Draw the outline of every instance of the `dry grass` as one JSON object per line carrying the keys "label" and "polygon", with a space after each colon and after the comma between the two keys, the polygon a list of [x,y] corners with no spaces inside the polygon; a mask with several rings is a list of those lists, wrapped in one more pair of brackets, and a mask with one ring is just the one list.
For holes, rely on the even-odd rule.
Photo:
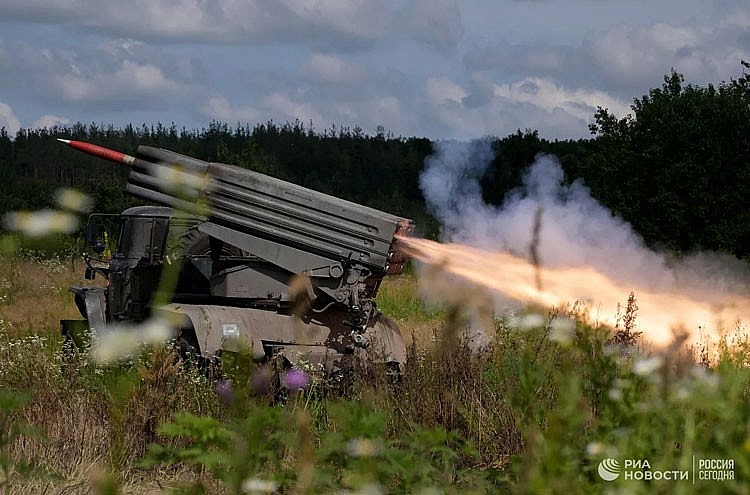
{"label": "dry grass", "polygon": [[23,258],[0,258],[0,319],[5,322],[8,332],[12,337],[32,333],[59,333],[59,319],[72,319],[81,318],[68,287],[76,285],[101,285],[104,281],[100,278],[94,282],[83,279],[84,265],[82,260],[73,258],[69,259],[52,258],[43,260],[27,257]]}
{"label": "dry grass", "polygon": [[[559,317],[575,317],[575,311],[536,315],[541,323],[531,325],[493,317],[491,344],[480,352],[468,344],[462,334],[468,325],[488,316],[485,302],[477,293],[448,284],[443,287],[457,295],[446,306],[433,309],[423,303],[414,275],[386,279],[377,300],[381,310],[397,319],[410,346],[406,370],[397,388],[373,366],[357,380],[352,402],[388,414],[388,440],[406,438],[418,428],[435,427],[453,431],[470,440],[478,455],[456,458],[459,467],[499,472],[503,479],[518,474],[519,493],[531,493],[534,480],[559,480],[568,488],[581,481],[580,453],[608,432],[605,424],[631,421],[639,416],[632,402],[612,399],[612,390],[621,394],[650,393],[657,395],[672,386],[683,387],[684,375],[694,383],[692,362],[680,367],[667,362],[658,376],[665,385],[651,389],[648,380],[632,370],[639,357],[633,352],[604,351],[612,331],[577,322],[566,342],[552,337],[552,319]],[[18,281],[11,287],[9,299],[0,303],[0,389],[29,393],[31,400],[13,417],[16,422],[38,427],[43,439],[21,436],[7,450],[14,460],[30,460],[55,477],[15,478],[6,493],[45,493],[74,494],[105,493],[102,487],[113,477],[121,493],[144,494],[159,493],[195,479],[196,471],[181,465],[166,470],[137,467],[149,443],[175,441],[158,437],[155,426],[182,411],[226,420],[228,410],[220,405],[211,381],[178,365],[170,348],[155,347],[129,365],[99,368],[84,356],[63,360],[56,335],[59,316],[78,317],[66,285],[81,283],[82,263],[62,263],[50,268],[39,261],[19,260],[0,265],[0,279]],[[322,442],[330,424],[325,399],[316,398],[319,414],[315,433]],[[634,298],[625,309],[623,328],[631,336],[637,308]],[[732,361],[739,370],[747,366],[747,337],[740,343]],[[656,418],[666,418],[682,410],[653,401]],[[47,286],[49,306],[39,312],[38,292]],[[680,418],[671,423],[667,439],[679,438]],[[653,429],[644,438],[666,431],[652,419],[643,424]],[[687,390],[697,396],[696,404],[710,406],[699,388]],[[549,476],[533,469],[560,465],[562,470]],[[512,463],[521,459],[531,468],[514,473]],[[563,451],[567,452],[568,464],[556,462]],[[224,493],[218,482],[209,493]],[[739,424],[746,424],[746,415],[738,415]],[[733,369],[722,380],[738,374]],[[729,458],[736,454],[728,451],[721,454]],[[496,486],[511,486],[506,479]],[[442,288],[433,280],[432,289]]]}
{"label": "dry grass", "polygon": [[[222,415],[210,382],[180,368],[167,348],[156,348],[131,366],[117,370],[99,369],[81,355],[65,362],[60,352],[59,323],[60,318],[80,318],[68,286],[92,284],[82,278],[85,266],[81,260],[38,259],[30,258],[0,258],[0,387],[31,394],[31,399],[14,417],[15,421],[37,428],[42,438],[20,437],[9,448],[14,459],[31,461],[51,477],[47,479],[17,477],[8,488],[8,493],[46,493],[85,494],[102,492],[96,488],[114,474],[121,493],[145,494],[158,493],[192,478],[195,472],[181,468],[168,471],[138,468],[137,464],[151,442],[157,441],[156,426],[179,411],[218,416]],[[421,346],[433,344],[441,330],[443,309],[426,307],[421,301],[415,277],[408,275],[386,280],[380,299],[385,301],[385,312],[394,313],[407,336],[415,335]],[[427,422],[442,423],[451,421],[447,416]]]}
{"label": "dry grass", "polygon": [[165,486],[173,486],[192,476],[189,471],[181,469],[167,472],[137,467],[149,444],[157,440],[156,425],[170,419],[175,411],[188,411],[198,414],[220,415],[210,382],[196,372],[181,369],[172,348],[158,347],[146,352],[136,363],[115,368],[96,368],[85,356],[64,358],[58,353],[50,353],[43,338],[27,337],[19,340],[8,339],[1,344],[4,349],[11,345],[19,359],[2,356],[6,370],[0,377],[0,387],[31,394],[31,399],[14,417],[14,423],[29,425],[38,431],[38,435],[22,435],[9,446],[9,452],[13,459],[34,463],[38,472],[48,474],[27,479],[18,476],[10,486],[11,493],[98,493],[92,488],[109,476],[113,477],[124,493],[160,493]]}
{"label": "dry grass", "polygon": [[[181,409],[201,414],[217,414],[217,406],[211,384],[203,377],[180,368],[171,348],[157,348],[145,354],[137,362],[113,369],[99,368],[84,356],[66,357],[62,354],[59,336],[59,320],[64,318],[81,319],[68,287],[74,285],[93,285],[83,278],[84,264],[81,260],[24,258],[0,258],[0,388],[30,395],[28,403],[13,416],[13,423],[31,426],[39,435],[22,435],[6,448],[13,459],[31,462],[42,476],[14,476],[12,484],[0,489],[4,493],[48,493],[73,494],[104,493],[96,486],[105,484],[108,478],[114,476],[121,493],[145,494],[159,493],[192,477],[192,471],[178,469],[166,472],[136,468],[149,443],[156,441],[156,425]],[[93,284],[102,284],[100,276]]]}
{"label": "dry grass", "polygon": [[103,463],[95,463],[74,472],[64,479],[49,480],[45,481],[37,479],[20,482],[8,488],[2,494],[13,495],[46,495],[50,494],[67,495],[100,495],[108,492],[106,486],[112,484],[116,484],[118,494],[125,495],[154,495],[163,494],[193,481],[195,477],[194,473],[187,469],[156,471],[152,470],[136,473],[132,473],[126,477],[121,476],[114,476],[105,468]]}

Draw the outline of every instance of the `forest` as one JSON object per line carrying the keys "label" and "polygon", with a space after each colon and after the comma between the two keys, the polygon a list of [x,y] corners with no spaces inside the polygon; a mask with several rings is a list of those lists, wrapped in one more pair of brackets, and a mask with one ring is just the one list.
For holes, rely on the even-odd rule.
{"label": "forest", "polygon": [[[496,155],[482,184],[486,202],[500,204],[508,191],[519,185],[521,174],[539,152],[557,156],[569,182],[580,178],[591,189],[593,197],[632,225],[650,246],[678,254],[698,250],[722,251],[747,260],[750,256],[750,211],[745,205],[750,192],[750,75],[707,86],[686,84],[681,73],[665,75],[663,85],[634,100],[631,114],[620,119],[604,108],[597,109],[590,126],[591,138],[551,142],[529,128],[504,137],[490,137]],[[418,183],[425,158],[433,152],[433,143],[429,138],[395,136],[383,130],[371,136],[358,127],[334,127],[319,131],[309,122],[230,124],[213,122],[201,130],[179,128],[175,123],[119,127],[95,123],[38,129],[21,129],[14,137],[0,129],[0,202],[3,211],[30,210],[50,207],[57,187],[74,187],[94,197],[96,212],[116,213],[136,202],[123,191],[128,170],[67,149],[55,140],[59,137],[86,141],[132,154],[140,144],[158,146],[206,160],[239,165],[330,194],[415,219],[423,235],[435,237],[439,227],[426,208]]]}

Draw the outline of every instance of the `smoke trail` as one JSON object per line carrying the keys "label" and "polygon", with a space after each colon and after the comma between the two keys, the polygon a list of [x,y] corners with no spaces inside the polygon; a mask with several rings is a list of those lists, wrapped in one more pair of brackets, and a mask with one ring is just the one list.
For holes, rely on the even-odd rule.
{"label": "smoke trail", "polygon": [[524,174],[521,188],[510,193],[500,207],[495,207],[484,202],[479,181],[486,171],[492,157],[492,149],[488,139],[469,143],[443,142],[437,144],[437,153],[428,158],[427,167],[420,179],[420,184],[429,207],[444,227],[443,240],[464,243],[483,248],[508,251],[526,256],[532,240],[534,217],[540,207],[543,212],[538,253],[544,264],[552,266],[594,266],[610,276],[627,278],[643,271],[660,273],[663,282],[671,283],[670,272],[663,270],[665,261],[663,257],[646,249],[641,239],[630,226],[594,200],[581,180],[565,186],[563,170],[553,156],[540,155]]}
{"label": "smoke trail", "polygon": [[[750,276],[746,265],[738,260],[713,253],[703,253],[677,260],[647,248],[642,239],[631,226],[595,200],[581,179],[565,185],[563,169],[553,156],[540,155],[524,174],[521,187],[508,194],[499,208],[484,202],[479,181],[486,171],[494,155],[489,139],[465,143],[452,141],[437,142],[434,154],[426,159],[426,167],[420,178],[420,185],[430,210],[442,224],[443,241],[466,244],[495,252],[504,251],[528,258],[534,234],[535,215],[542,211],[536,253],[541,263],[548,268],[585,268],[606,276],[617,287],[623,288],[622,301],[627,299],[628,292],[669,294],[703,303],[720,305],[729,300],[735,302],[745,297]],[[589,293],[581,293],[579,297],[596,299],[596,287],[591,287]],[[673,322],[689,326],[709,322]],[[724,322],[733,326],[735,322]]]}

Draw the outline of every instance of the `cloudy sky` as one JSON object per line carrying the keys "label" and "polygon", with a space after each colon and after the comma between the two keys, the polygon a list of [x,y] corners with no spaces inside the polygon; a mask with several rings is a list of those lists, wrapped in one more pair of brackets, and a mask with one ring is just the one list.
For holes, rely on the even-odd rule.
{"label": "cloudy sky", "polygon": [[17,129],[77,122],[122,125],[160,122],[199,130],[215,119],[228,124],[302,120],[320,131],[336,126],[359,126],[371,134],[381,126],[396,135],[436,138],[469,138],[487,135],[504,136],[519,129],[538,129],[545,138],[588,137],[587,125],[598,105],[624,115],[633,99],[660,85],[664,75],[673,68],[698,85],[741,76],[740,59],[750,60],[750,2],[746,0],[121,0],[114,2],[87,0],[0,0],[0,124],[13,134]]}

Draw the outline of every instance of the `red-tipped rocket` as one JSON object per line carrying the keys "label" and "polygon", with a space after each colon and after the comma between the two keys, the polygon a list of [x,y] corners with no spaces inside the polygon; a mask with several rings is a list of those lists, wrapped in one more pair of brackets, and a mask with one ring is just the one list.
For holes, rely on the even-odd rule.
{"label": "red-tipped rocket", "polygon": [[85,153],[118,163],[121,163],[130,166],[134,165],[136,161],[135,157],[113,150],[89,143],[81,141],[62,139],[58,138],[59,141]]}

